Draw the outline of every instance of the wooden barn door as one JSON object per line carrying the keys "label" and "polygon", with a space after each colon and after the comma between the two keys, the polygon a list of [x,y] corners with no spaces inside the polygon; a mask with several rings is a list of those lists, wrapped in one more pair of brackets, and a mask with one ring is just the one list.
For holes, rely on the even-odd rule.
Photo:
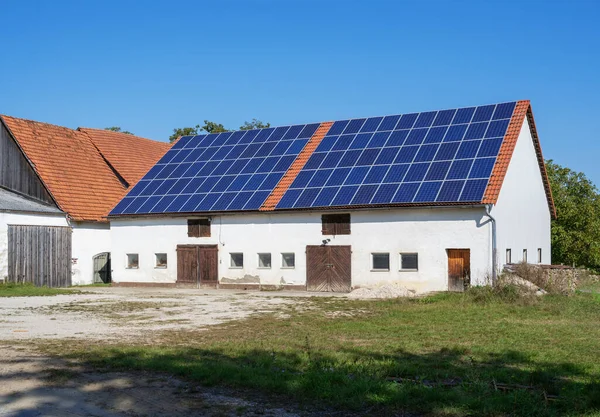
{"label": "wooden barn door", "polygon": [[197,287],[201,285],[216,285],[218,280],[218,249],[217,245],[178,245],[177,250],[177,277],[176,284],[189,285]]}
{"label": "wooden barn door", "polygon": [[110,253],[108,252],[98,254],[93,257],[93,283],[111,283],[111,268]]}
{"label": "wooden barn door", "polygon": [[334,292],[349,292],[351,288],[351,246],[325,246],[307,246],[306,252],[307,258],[307,291]]}
{"label": "wooden barn door", "polygon": [[448,290],[462,292],[470,285],[470,249],[447,249],[448,257]]}
{"label": "wooden barn door", "polygon": [[71,274],[72,264],[72,231],[70,227],[17,225],[8,225],[8,282],[31,283],[37,286],[60,287],[67,287],[71,285],[72,278]]}

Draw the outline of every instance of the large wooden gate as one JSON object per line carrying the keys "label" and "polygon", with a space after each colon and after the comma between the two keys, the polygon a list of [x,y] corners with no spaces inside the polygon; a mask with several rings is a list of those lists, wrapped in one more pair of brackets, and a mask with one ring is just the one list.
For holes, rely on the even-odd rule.
{"label": "large wooden gate", "polygon": [[306,250],[307,268],[307,290],[312,291],[335,292],[349,292],[351,289],[351,246],[334,246],[324,245],[322,246],[307,246]]}
{"label": "large wooden gate", "polygon": [[21,225],[8,225],[8,282],[31,283],[37,286],[60,287],[66,287],[71,285],[72,253],[72,231],[69,227]]}
{"label": "large wooden gate", "polygon": [[189,285],[197,287],[201,285],[216,286],[218,279],[218,245],[178,245],[177,250],[177,284],[185,285]]}
{"label": "large wooden gate", "polygon": [[462,292],[470,285],[470,249],[447,249],[448,257],[448,290]]}

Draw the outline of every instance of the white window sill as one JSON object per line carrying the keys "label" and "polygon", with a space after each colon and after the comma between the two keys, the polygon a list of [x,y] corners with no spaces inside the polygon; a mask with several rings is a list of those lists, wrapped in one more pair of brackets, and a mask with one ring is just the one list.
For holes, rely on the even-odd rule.
{"label": "white window sill", "polygon": [[391,270],[389,269],[371,269],[370,272],[388,272]]}
{"label": "white window sill", "polygon": [[418,272],[418,269],[400,269],[399,272]]}
{"label": "white window sill", "polygon": [[271,267],[257,267],[257,269],[265,270],[272,269]]}
{"label": "white window sill", "polygon": [[126,269],[139,269],[139,267],[126,267]]}
{"label": "white window sill", "polygon": [[154,270],[155,269],[167,269],[167,266],[155,266]]}
{"label": "white window sill", "polygon": [[295,267],[281,267],[281,269],[291,270],[295,269]]}
{"label": "white window sill", "polygon": [[230,266],[229,269],[243,269],[243,265],[242,267],[236,267]]}

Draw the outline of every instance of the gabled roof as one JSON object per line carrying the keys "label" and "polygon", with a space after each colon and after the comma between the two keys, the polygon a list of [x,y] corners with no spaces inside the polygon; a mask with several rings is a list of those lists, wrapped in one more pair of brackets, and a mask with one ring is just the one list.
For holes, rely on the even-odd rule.
{"label": "gabled roof", "polygon": [[182,137],[114,209],[110,214],[208,213],[223,212],[358,208],[373,207],[495,204],[525,116],[529,114],[536,152],[547,193],[550,212],[555,213],[540,147],[528,100],[475,107],[338,121],[315,124]]}
{"label": "gabled roof", "polygon": [[167,151],[170,147],[169,143],[151,140],[129,134],[98,129],[80,127],[76,130],[86,133],[93,143],[110,164],[127,183],[131,186],[141,179],[147,172]]}
{"label": "gabled roof", "polygon": [[[60,209],[64,211],[75,221],[107,221],[106,217],[111,208],[125,195],[127,188],[111,166],[114,162],[120,166],[124,158],[118,158],[118,162],[110,161],[109,157],[101,153],[100,148],[109,148],[108,140],[104,139],[101,146],[96,146],[87,132],[49,124],[7,116],[0,116],[2,120],[30,163],[40,179],[51,195]],[[137,138],[130,152],[138,170],[142,169],[143,162],[138,158],[139,154],[144,155],[145,150],[140,148],[147,143],[147,139]],[[148,160],[146,166],[148,170],[163,153],[161,145],[160,149],[154,149],[153,157]],[[134,179],[137,174],[128,171],[121,176]]]}

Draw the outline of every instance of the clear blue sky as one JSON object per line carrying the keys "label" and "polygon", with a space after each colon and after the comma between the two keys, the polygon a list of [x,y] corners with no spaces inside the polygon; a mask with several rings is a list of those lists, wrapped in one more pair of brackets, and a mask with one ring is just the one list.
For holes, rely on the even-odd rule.
{"label": "clear blue sky", "polygon": [[73,127],[103,127],[115,125],[153,139],[167,140],[173,128],[194,125],[208,118],[233,129],[255,117],[275,125],[430,110],[522,99],[531,99],[545,156],[584,173],[600,186],[600,134],[600,2],[568,1],[453,1],[388,1],[189,1],[49,1],[3,0],[1,4],[0,113]]}

